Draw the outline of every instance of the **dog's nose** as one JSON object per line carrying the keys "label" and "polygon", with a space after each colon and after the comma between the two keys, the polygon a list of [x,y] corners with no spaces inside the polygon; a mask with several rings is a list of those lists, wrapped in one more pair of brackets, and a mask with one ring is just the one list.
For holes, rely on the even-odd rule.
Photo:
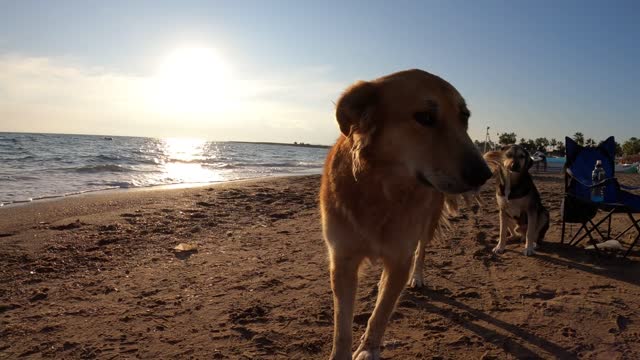
{"label": "dog's nose", "polygon": [[485,161],[481,159],[474,159],[473,161],[469,161],[464,168],[462,175],[464,180],[469,186],[474,187],[479,187],[491,178],[492,174],[491,170],[487,165]]}

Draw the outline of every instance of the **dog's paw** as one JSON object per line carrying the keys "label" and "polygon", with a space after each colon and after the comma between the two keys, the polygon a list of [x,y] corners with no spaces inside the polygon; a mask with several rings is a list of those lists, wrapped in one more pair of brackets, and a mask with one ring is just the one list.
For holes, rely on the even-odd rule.
{"label": "dog's paw", "polygon": [[530,256],[535,254],[534,247],[530,248],[525,248],[524,252],[522,253],[526,256]]}
{"label": "dog's paw", "polygon": [[329,360],[352,360],[351,354],[349,353],[347,354],[340,354],[342,355],[332,354],[330,355]]}
{"label": "dog's paw", "polygon": [[409,288],[422,288],[424,285],[424,278],[422,274],[414,274],[410,280],[408,286],[409,284]]}
{"label": "dog's paw", "polygon": [[353,356],[353,360],[379,360],[380,358],[380,350],[378,349],[363,349],[359,348],[354,354]]}
{"label": "dog's paw", "polygon": [[497,255],[501,255],[500,254],[504,253],[504,248],[502,248],[497,246],[493,248],[492,252]]}
{"label": "dog's paw", "polygon": [[512,234],[507,236],[507,242],[512,242],[521,241],[523,237],[522,236],[521,234]]}

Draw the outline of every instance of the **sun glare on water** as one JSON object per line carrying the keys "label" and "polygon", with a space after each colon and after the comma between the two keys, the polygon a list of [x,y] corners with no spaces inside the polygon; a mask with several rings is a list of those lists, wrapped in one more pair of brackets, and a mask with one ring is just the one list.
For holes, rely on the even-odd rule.
{"label": "sun glare on water", "polygon": [[[194,183],[199,183],[216,181],[220,181],[223,179],[220,173],[210,168],[203,166],[206,162],[207,156],[205,147],[207,141],[200,139],[174,138],[163,139],[164,151],[167,161],[164,165],[165,176],[177,182]],[[209,156],[215,156],[215,154],[209,154]]]}
{"label": "sun glare on water", "polygon": [[198,113],[208,113],[225,112],[232,102],[231,94],[233,85],[229,67],[214,49],[205,47],[187,47],[177,49],[168,54],[161,62],[151,90],[153,97],[155,109],[165,112],[181,114]]}

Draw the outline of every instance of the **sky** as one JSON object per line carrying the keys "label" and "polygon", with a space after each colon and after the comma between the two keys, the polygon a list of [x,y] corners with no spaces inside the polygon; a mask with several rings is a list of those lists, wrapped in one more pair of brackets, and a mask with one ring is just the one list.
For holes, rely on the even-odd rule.
{"label": "sky", "polygon": [[636,1],[318,1],[56,1],[0,1],[0,131],[70,133],[170,137],[197,137],[215,140],[271,141],[331,144],[339,134],[334,114],[334,103],[348,84],[411,68],[419,68],[441,76],[453,84],[466,99],[472,112],[469,131],[472,139],[484,139],[487,126],[494,141],[500,132],[515,132],[519,138],[561,138],[579,131],[599,141],[613,134],[620,142],[639,134],[635,102],[639,98],[640,2]]}

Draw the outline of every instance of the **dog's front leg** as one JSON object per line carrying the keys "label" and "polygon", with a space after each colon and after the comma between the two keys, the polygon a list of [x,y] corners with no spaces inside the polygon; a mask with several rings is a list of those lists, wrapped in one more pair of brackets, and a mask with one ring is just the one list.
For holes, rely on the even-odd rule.
{"label": "dog's front leg", "polygon": [[527,256],[533,255],[535,253],[534,251],[537,245],[537,238],[536,238],[538,231],[537,232],[538,224],[538,217],[535,211],[527,211],[527,222],[526,237],[524,255]]}
{"label": "dog's front leg", "polygon": [[333,347],[330,360],[351,360],[353,312],[358,282],[357,274],[359,265],[362,259],[358,258],[337,256],[334,254],[331,255],[331,283],[333,292],[334,312],[334,330]]}
{"label": "dog's front leg", "polygon": [[509,220],[506,215],[504,210],[500,210],[499,214],[500,222],[500,229],[499,240],[497,246],[493,250],[494,254],[499,254],[503,253],[506,245],[507,235],[507,231]]}
{"label": "dog's front leg", "polygon": [[399,297],[405,287],[410,273],[413,255],[403,259],[394,259],[390,262],[383,258],[384,264],[384,268],[379,286],[380,290],[377,300],[375,308],[368,322],[367,328],[362,338],[360,345],[354,354],[353,360],[376,360],[380,359],[380,347],[385,329]]}

